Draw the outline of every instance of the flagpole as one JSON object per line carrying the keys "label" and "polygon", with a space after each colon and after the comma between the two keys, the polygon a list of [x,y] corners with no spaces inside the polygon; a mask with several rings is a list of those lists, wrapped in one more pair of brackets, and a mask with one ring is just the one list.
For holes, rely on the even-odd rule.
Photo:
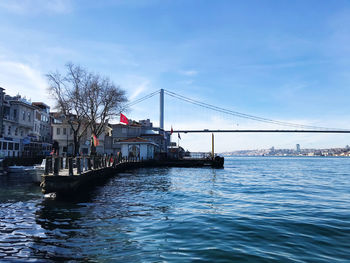
{"label": "flagpole", "polygon": [[212,133],[212,157],[214,160],[214,133]]}
{"label": "flagpole", "polygon": [[177,155],[179,160],[180,145],[179,144],[179,135],[178,137],[178,154]]}

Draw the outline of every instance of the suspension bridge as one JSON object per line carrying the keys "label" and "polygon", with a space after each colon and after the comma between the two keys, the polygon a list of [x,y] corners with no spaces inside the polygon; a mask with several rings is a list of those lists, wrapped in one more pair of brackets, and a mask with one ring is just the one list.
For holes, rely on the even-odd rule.
{"label": "suspension bridge", "polygon": [[350,133],[350,129],[344,129],[324,127],[300,124],[281,121],[248,114],[243,113],[220,107],[190,98],[165,89],[161,89],[144,96],[125,105],[124,109],[130,108],[159,94],[159,129],[164,132],[164,99],[165,95],[186,103],[198,106],[204,109],[223,114],[235,117],[267,124],[287,127],[284,129],[195,129],[173,130],[174,133],[337,133],[339,134]]}

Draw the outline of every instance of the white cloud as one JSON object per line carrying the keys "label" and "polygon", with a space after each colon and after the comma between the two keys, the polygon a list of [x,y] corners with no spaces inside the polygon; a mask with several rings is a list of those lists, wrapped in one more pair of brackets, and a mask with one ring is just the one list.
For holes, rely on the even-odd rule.
{"label": "white cloud", "polygon": [[147,90],[150,82],[147,80],[144,81],[134,87],[133,91],[129,98],[130,101],[134,100],[135,98],[143,92]]}
{"label": "white cloud", "polygon": [[135,75],[127,75],[123,77],[118,77],[119,81],[118,81],[121,86],[121,88],[126,90],[127,92],[128,99],[130,102],[134,100],[141,94],[148,91],[149,90],[151,81],[147,78],[141,76]]}
{"label": "white cloud", "polygon": [[4,88],[6,93],[13,96],[19,94],[24,97],[24,96],[32,101],[41,101],[47,104],[52,106],[53,102],[49,99],[47,91],[47,83],[42,73],[36,69],[26,64],[20,62],[8,61],[0,61],[0,77],[1,81],[0,86]]}
{"label": "white cloud", "polygon": [[0,8],[6,9],[10,12],[18,14],[32,14],[45,13],[64,14],[72,12],[72,5],[71,0],[2,0],[0,3]]}

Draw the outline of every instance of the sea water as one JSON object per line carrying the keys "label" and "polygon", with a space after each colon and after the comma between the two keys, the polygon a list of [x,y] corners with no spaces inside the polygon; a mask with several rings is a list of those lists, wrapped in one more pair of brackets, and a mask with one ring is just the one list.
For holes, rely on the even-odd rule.
{"label": "sea water", "polygon": [[60,201],[43,198],[39,188],[20,175],[0,176],[0,262],[54,262],[58,261],[117,262],[350,262],[350,158],[282,157],[226,157],[224,169],[200,168],[151,168],[129,171],[114,176],[105,185],[96,187],[92,192],[76,200]]}

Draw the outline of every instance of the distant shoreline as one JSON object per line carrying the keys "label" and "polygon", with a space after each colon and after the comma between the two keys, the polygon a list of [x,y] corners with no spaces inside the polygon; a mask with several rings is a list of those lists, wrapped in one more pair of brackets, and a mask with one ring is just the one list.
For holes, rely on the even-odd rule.
{"label": "distant shoreline", "polygon": [[310,158],[320,158],[318,157],[327,158],[349,158],[350,156],[336,156],[338,155],[333,156],[329,156],[315,155],[311,156],[305,155],[229,155],[221,154],[219,155],[226,158],[227,157],[270,157],[277,158],[275,157],[284,158],[293,157]]}

